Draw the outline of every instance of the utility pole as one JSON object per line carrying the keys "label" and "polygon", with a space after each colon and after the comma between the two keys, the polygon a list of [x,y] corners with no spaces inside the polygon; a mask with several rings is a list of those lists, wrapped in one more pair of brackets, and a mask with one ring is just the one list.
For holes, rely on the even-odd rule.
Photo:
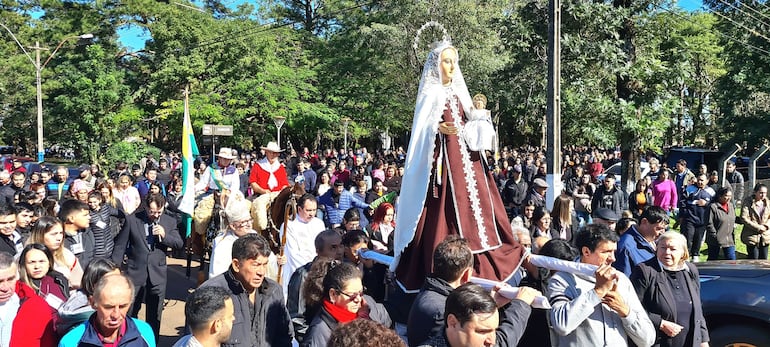
{"label": "utility pole", "polygon": [[42,76],[41,78],[42,66],[40,60],[41,56],[40,54],[41,50],[47,50],[47,48],[40,47],[39,41],[36,41],[34,47],[29,47],[35,50],[35,61],[36,79],[37,125],[37,162],[43,162],[44,158],[43,129],[43,117],[42,94]]}
{"label": "utility pole", "polygon": [[560,74],[561,70],[560,65],[561,60],[560,47],[560,27],[561,19],[560,14],[561,0],[549,0],[549,25],[548,48],[548,77],[547,100],[547,129],[546,154],[548,162],[547,167],[547,181],[549,185],[549,192],[546,197],[546,204],[548,209],[552,209],[556,197],[560,195],[562,190],[561,173],[561,141],[560,132],[561,128],[560,115]]}
{"label": "utility pole", "polygon": [[44,161],[43,133],[42,88],[41,73],[44,68],[51,60],[57,52],[67,40],[75,38],[80,39],[91,39],[95,36],[89,33],[76,36],[67,37],[63,39],[48,57],[46,61],[41,64],[40,59],[40,51],[49,49],[41,47],[38,41],[36,41],[35,46],[30,48],[36,50],[36,57],[34,60],[12,31],[4,24],[0,21],[0,27],[4,28],[10,35],[25,55],[35,67],[36,75],[37,107],[37,136],[38,134],[37,145],[38,149],[37,156],[38,163]]}

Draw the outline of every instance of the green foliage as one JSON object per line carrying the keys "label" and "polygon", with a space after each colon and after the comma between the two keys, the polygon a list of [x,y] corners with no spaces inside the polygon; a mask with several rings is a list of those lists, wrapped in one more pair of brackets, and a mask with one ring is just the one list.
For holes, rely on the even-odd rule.
{"label": "green foliage", "polygon": [[135,141],[131,142],[127,141],[120,141],[109,145],[100,161],[102,163],[110,167],[121,161],[131,164],[135,163],[139,163],[140,159],[144,157],[148,153],[152,153],[155,158],[159,158],[160,150],[158,148],[142,142]]}
{"label": "green foliage", "polygon": [[[347,0],[271,0],[231,9],[224,0],[201,1],[203,12],[156,0],[94,1],[62,0],[0,2],[0,21],[11,29],[26,48],[38,41],[49,49],[68,39],[43,71],[45,143],[70,146],[91,160],[109,155],[105,149],[128,138],[140,138],[166,150],[180,148],[184,88],[190,89],[190,112],[196,132],[204,124],[233,124],[234,137],[220,139],[224,145],[254,148],[276,137],[273,116],[286,117],[281,137],[283,147],[341,147],[343,140],[342,118],[352,118],[348,130],[350,142],[377,147],[379,133],[408,134],[412,121],[417,82],[430,44],[441,36],[437,30],[425,31],[415,51],[412,46],[415,33],[422,24],[433,19],[445,25],[460,53],[460,65],[472,94],[485,93],[503,145],[541,144],[546,102],[548,0],[502,1],[440,0],[430,1],[392,0],[364,3]],[[624,145],[624,154],[659,149],[671,143],[745,141],[758,144],[770,130],[770,56],[721,37],[720,31],[770,52],[770,43],[709,13],[657,11],[659,1],[620,0],[612,2],[568,1],[562,6],[562,144]],[[0,46],[0,137],[3,142],[35,151],[35,67],[3,30]],[[145,28],[152,36],[142,52],[129,52],[117,42],[116,29],[126,26]],[[677,124],[684,118],[692,119],[694,129],[684,133]],[[70,37],[92,32],[97,39],[80,43]],[[720,13],[737,18],[738,14],[710,0]],[[28,14],[37,7],[46,10],[43,17],[35,20]],[[43,62],[51,51],[42,51]]]}

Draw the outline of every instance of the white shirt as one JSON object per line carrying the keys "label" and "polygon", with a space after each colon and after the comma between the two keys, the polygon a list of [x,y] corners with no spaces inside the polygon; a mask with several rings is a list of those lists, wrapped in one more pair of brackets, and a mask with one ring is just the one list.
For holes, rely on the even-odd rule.
{"label": "white shirt", "polygon": [[15,318],[20,307],[20,299],[15,292],[8,301],[0,306],[0,346],[9,346],[12,330],[12,325]]}
{"label": "white shirt", "polygon": [[[298,217],[288,223],[288,232],[284,249],[284,255],[287,258],[282,270],[282,283],[285,299],[287,296],[289,279],[296,269],[310,262],[316,257],[315,240],[316,236],[326,228],[322,220],[314,217],[306,223]],[[283,237],[284,227],[282,226],[280,232],[281,237]]]}
{"label": "white shirt", "polygon": [[[232,248],[234,243],[239,237],[234,234],[232,230],[228,229],[225,233],[220,233],[213,241],[212,249],[210,258],[209,277],[210,278],[225,272],[229,269],[232,261]],[[271,252],[268,258],[268,267],[266,276],[272,279],[276,277],[278,268],[276,256]],[[247,234],[256,234],[257,232],[251,229]]]}
{"label": "white shirt", "polygon": [[225,233],[221,233],[214,238],[212,248],[210,259],[209,274],[209,279],[228,270],[229,267],[232,261],[232,248],[233,244],[239,237],[233,233],[233,231],[228,228]]}
{"label": "white shirt", "polygon": [[203,347],[203,345],[192,335],[185,335],[176,342],[173,346],[174,347]]}
{"label": "white shirt", "polygon": [[195,185],[195,192],[204,191],[207,187],[213,190],[217,190],[219,189],[213,178],[211,176],[213,170],[220,180],[222,180],[225,189],[233,191],[240,191],[240,177],[238,171],[234,170],[232,174],[223,174],[223,168],[212,170],[210,165],[201,175],[199,181]]}

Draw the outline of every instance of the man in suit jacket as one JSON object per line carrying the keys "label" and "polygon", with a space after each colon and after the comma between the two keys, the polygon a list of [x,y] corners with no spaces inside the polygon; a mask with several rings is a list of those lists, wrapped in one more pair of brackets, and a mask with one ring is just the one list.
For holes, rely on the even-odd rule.
{"label": "man in suit jacket", "polygon": [[167,274],[166,257],[167,246],[175,249],[183,247],[183,243],[177,229],[176,220],[163,212],[167,200],[160,194],[150,194],[145,199],[147,208],[134,214],[127,216],[123,229],[117,237],[115,243],[115,251],[112,258],[115,263],[119,264],[123,263],[124,253],[127,254],[127,274],[132,280],[136,288],[136,296],[130,314],[135,319],[143,301],[146,305],[146,320],[152,328],[157,341],[159,330],[166,290],[166,278]]}

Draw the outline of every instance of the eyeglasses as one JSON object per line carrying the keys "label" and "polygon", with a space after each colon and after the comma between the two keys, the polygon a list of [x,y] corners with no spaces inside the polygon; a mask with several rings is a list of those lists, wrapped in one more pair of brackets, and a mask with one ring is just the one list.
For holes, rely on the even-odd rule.
{"label": "eyeglasses", "polygon": [[232,227],[239,228],[248,227],[252,225],[253,223],[253,219],[249,218],[250,219],[243,220],[238,222],[230,223],[234,226]]}
{"label": "eyeglasses", "polygon": [[351,301],[355,301],[360,298],[363,298],[363,290],[355,293],[345,293],[344,291],[338,290],[337,289],[338,292],[346,297]]}

